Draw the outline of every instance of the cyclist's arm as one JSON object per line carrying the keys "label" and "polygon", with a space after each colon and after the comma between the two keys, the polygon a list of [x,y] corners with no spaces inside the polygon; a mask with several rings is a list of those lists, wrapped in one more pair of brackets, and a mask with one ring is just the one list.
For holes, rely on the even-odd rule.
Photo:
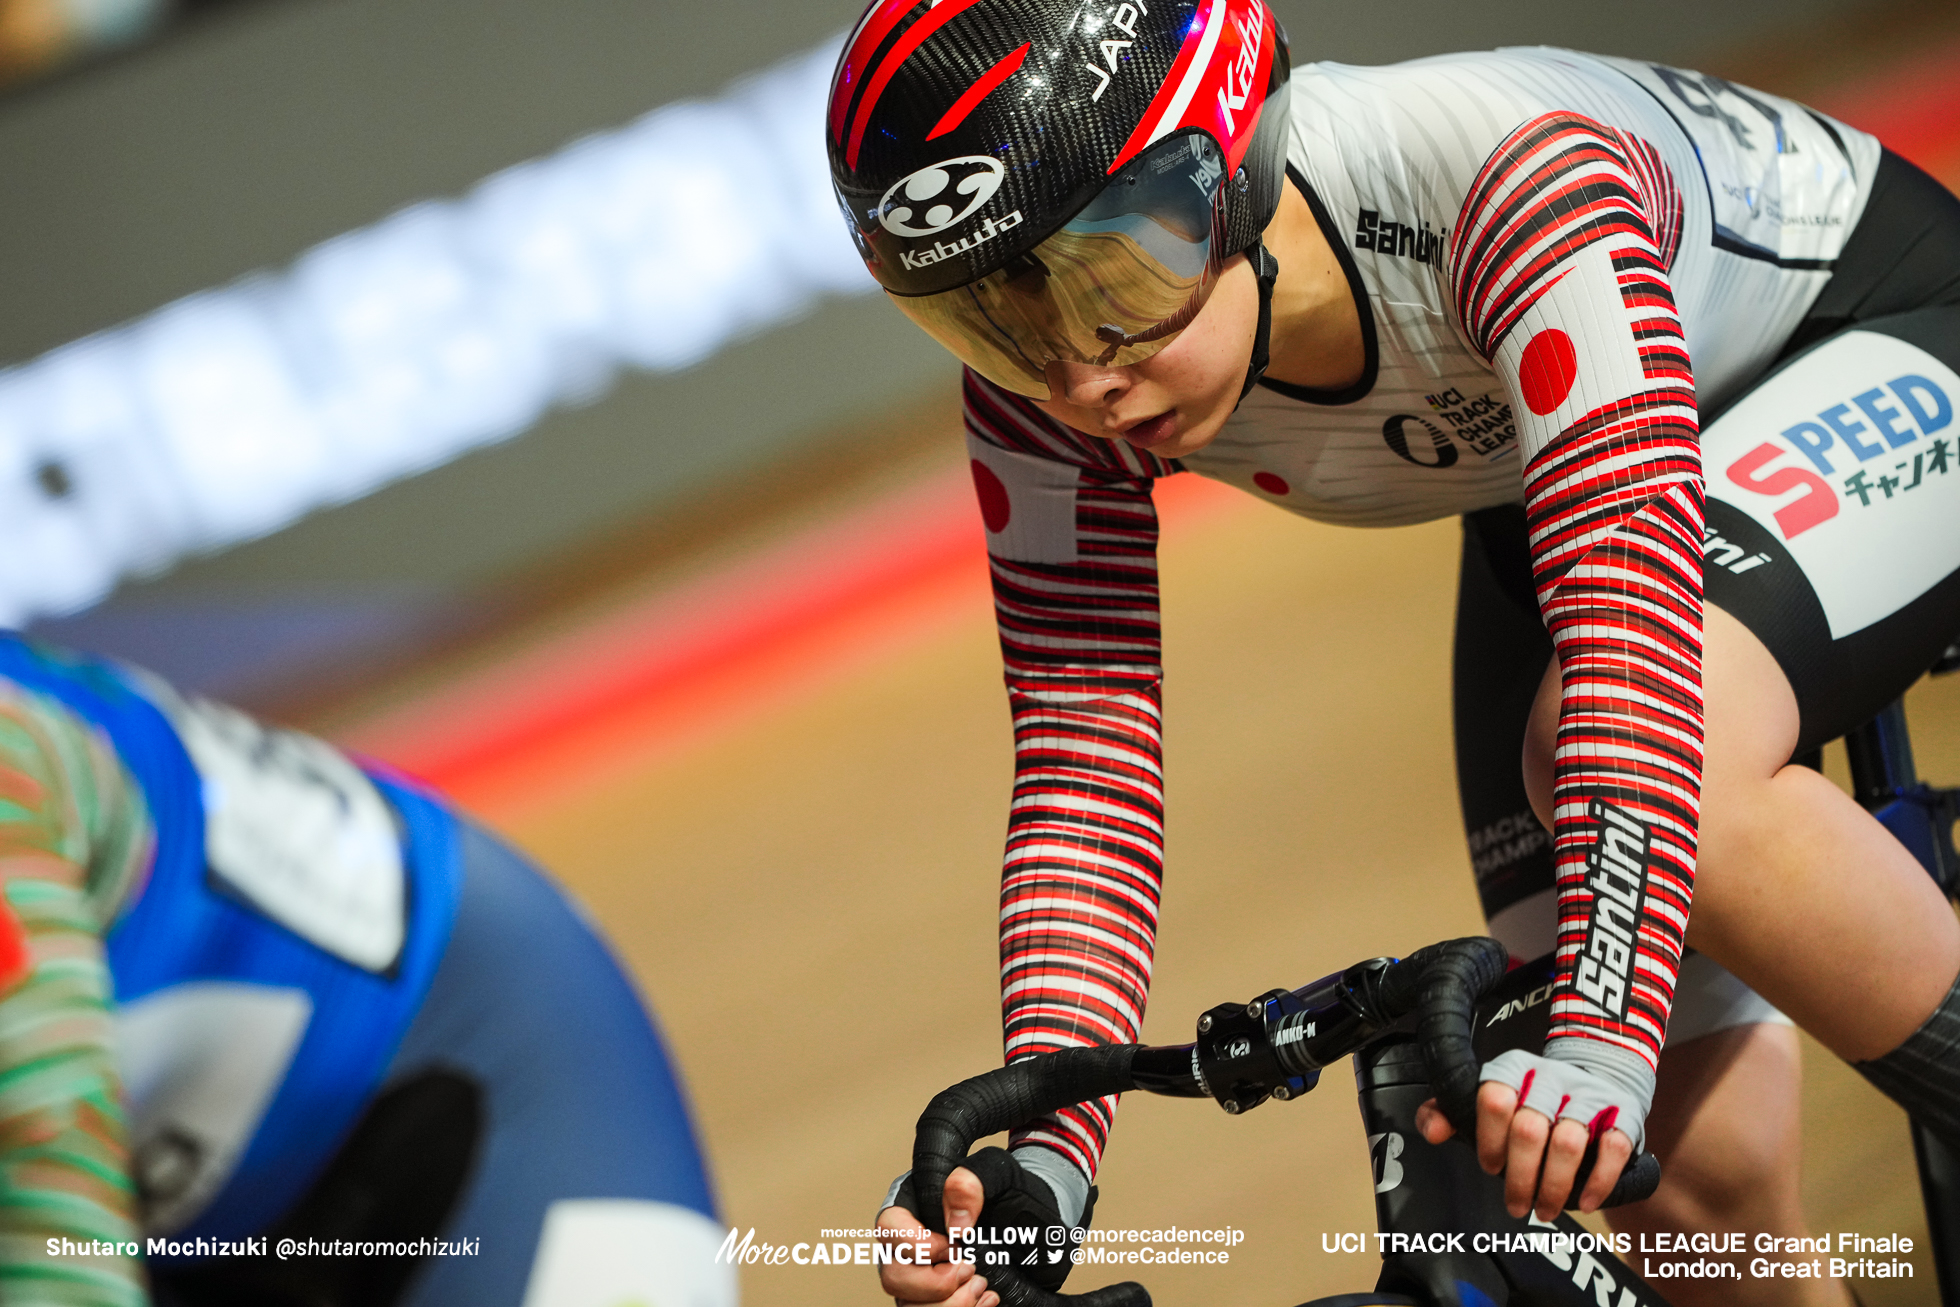
{"label": "cyclist's arm", "polygon": [[[987,523],[993,587],[1015,732],[1016,764],[1001,893],[1002,992],[1006,1055],[1010,1062],[1059,1048],[1131,1042],[1139,1038],[1155,943],[1162,861],[1161,682],[1153,479],[1177,467],[1120,444],[1080,435],[969,373],[966,386],[966,422],[983,517]],[[1107,1136],[1116,1100],[1110,1097],[1058,1115],[1014,1135],[1017,1156],[1057,1187],[1065,1219],[1079,1211]]]}
{"label": "cyclist's arm", "polygon": [[93,1247],[100,1241],[127,1250],[140,1238],[111,1020],[111,986],[102,933],[122,895],[148,864],[150,826],[140,793],[104,742],[46,700],[0,688],[0,1087],[0,1298],[79,1307],[130,1307],[148,1302],[139,1258],[127,1252],[89,1255],[62,1251],[59,1241]]}
{"label": "cyclist's arm", "polygon": [[[1693,887],[1702,749],[1701,638],[1702,483],[1693,378],[1668,275],[1683,210],[1669,170],[1646,142],[1573,113],[1540,117],[1515,131],[1484,164],[1452,239],[1451,274],[1458,313],[1469,337],[1510,388],[1526,461],[1524,476],[1536,586],[1563,678],[1554,786],[1554,846],[1558,879],[1558,979],[1546,1056],[1596,1072],[1635,1095],[1644,1115],[1672,998]],[[1620,1126],[1638,1143],[1639,1121]]]}

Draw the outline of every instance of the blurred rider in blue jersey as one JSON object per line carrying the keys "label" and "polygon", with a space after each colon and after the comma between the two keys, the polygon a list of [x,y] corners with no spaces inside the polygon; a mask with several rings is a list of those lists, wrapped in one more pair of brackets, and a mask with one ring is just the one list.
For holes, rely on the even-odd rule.
{"label": "blurred rider in blue jersey", "polygon": [[592,927],[538,871],[421,786],[123,666],[67,655],[0,632],[0,1298],[44,1304],[295,1307],[567,1307],[631,1301],[733,1307],[733,1269],[715,1264],[715,1204],[680,1089],[645,1009]]}

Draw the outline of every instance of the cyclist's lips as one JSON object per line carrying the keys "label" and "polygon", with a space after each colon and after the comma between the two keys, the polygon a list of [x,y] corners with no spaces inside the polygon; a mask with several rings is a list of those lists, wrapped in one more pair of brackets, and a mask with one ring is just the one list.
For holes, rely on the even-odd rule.
{"label": "cyclist's lips", "polygon": [[1149,449],[1167,442],[1176,435],[1176,411],[1172,410],[1137,423],[1117,433],[1118,437],[1138,449]]}

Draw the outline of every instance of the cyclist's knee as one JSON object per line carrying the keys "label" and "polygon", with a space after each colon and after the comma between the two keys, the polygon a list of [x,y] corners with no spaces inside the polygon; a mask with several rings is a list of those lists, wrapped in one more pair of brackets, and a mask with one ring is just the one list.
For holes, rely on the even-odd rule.
{"label": "cyclist's knee", "polygon": [[1802,1220],[1798,1189],[1800,1146],[1800,1056],[1792,1027],[1761,1021],[1723,1029],[1663,1051],[1649,1141],[1663,1165],[1663,1183],[1654,1198],[1614,1218],[1617,1228],[1744,1229],[1791,1233]]}
{"label": "cyclist's knee", "polygon": [[1614,1228],[1629,1230],[1651,1229],[1687,1231],[1780,1230],[1797,1212],[1797,1169],[1794,1151],[1780,1156],[1749,1147],[1749,1131],[1737,1131],[1740,1149],[1727,1154],[1701,1149],[1679,1151],[1663,1168],[1663,1181],[1653,1198],[1611,1216]]}

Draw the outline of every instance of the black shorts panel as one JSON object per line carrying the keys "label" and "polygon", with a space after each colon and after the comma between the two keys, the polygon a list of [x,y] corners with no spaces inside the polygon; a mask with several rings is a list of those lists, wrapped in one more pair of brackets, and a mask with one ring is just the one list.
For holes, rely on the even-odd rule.
{"label": "black shorts panel", "polygon": [[[1832,276],[1778,357],[1780,361],[1849,326],[1932,306],[1960,304],[1960,200],[1923,170],[1888,150],[1883,153],[1865,210],[1835,264]],[[1703,414],[1704,423],[1716,415]]]}
{"label": "black shorts panel", "polygon": [[1531,707],[1554,648],[1540,617],[1533,587],[1524,508],[1505,504],[1466,515],[1453,656],[1453,721],[1459,793],[1481,904],[1487,920],[1553,885],[1551,840],[1530,809],[1521,770],[1524,736]]}

